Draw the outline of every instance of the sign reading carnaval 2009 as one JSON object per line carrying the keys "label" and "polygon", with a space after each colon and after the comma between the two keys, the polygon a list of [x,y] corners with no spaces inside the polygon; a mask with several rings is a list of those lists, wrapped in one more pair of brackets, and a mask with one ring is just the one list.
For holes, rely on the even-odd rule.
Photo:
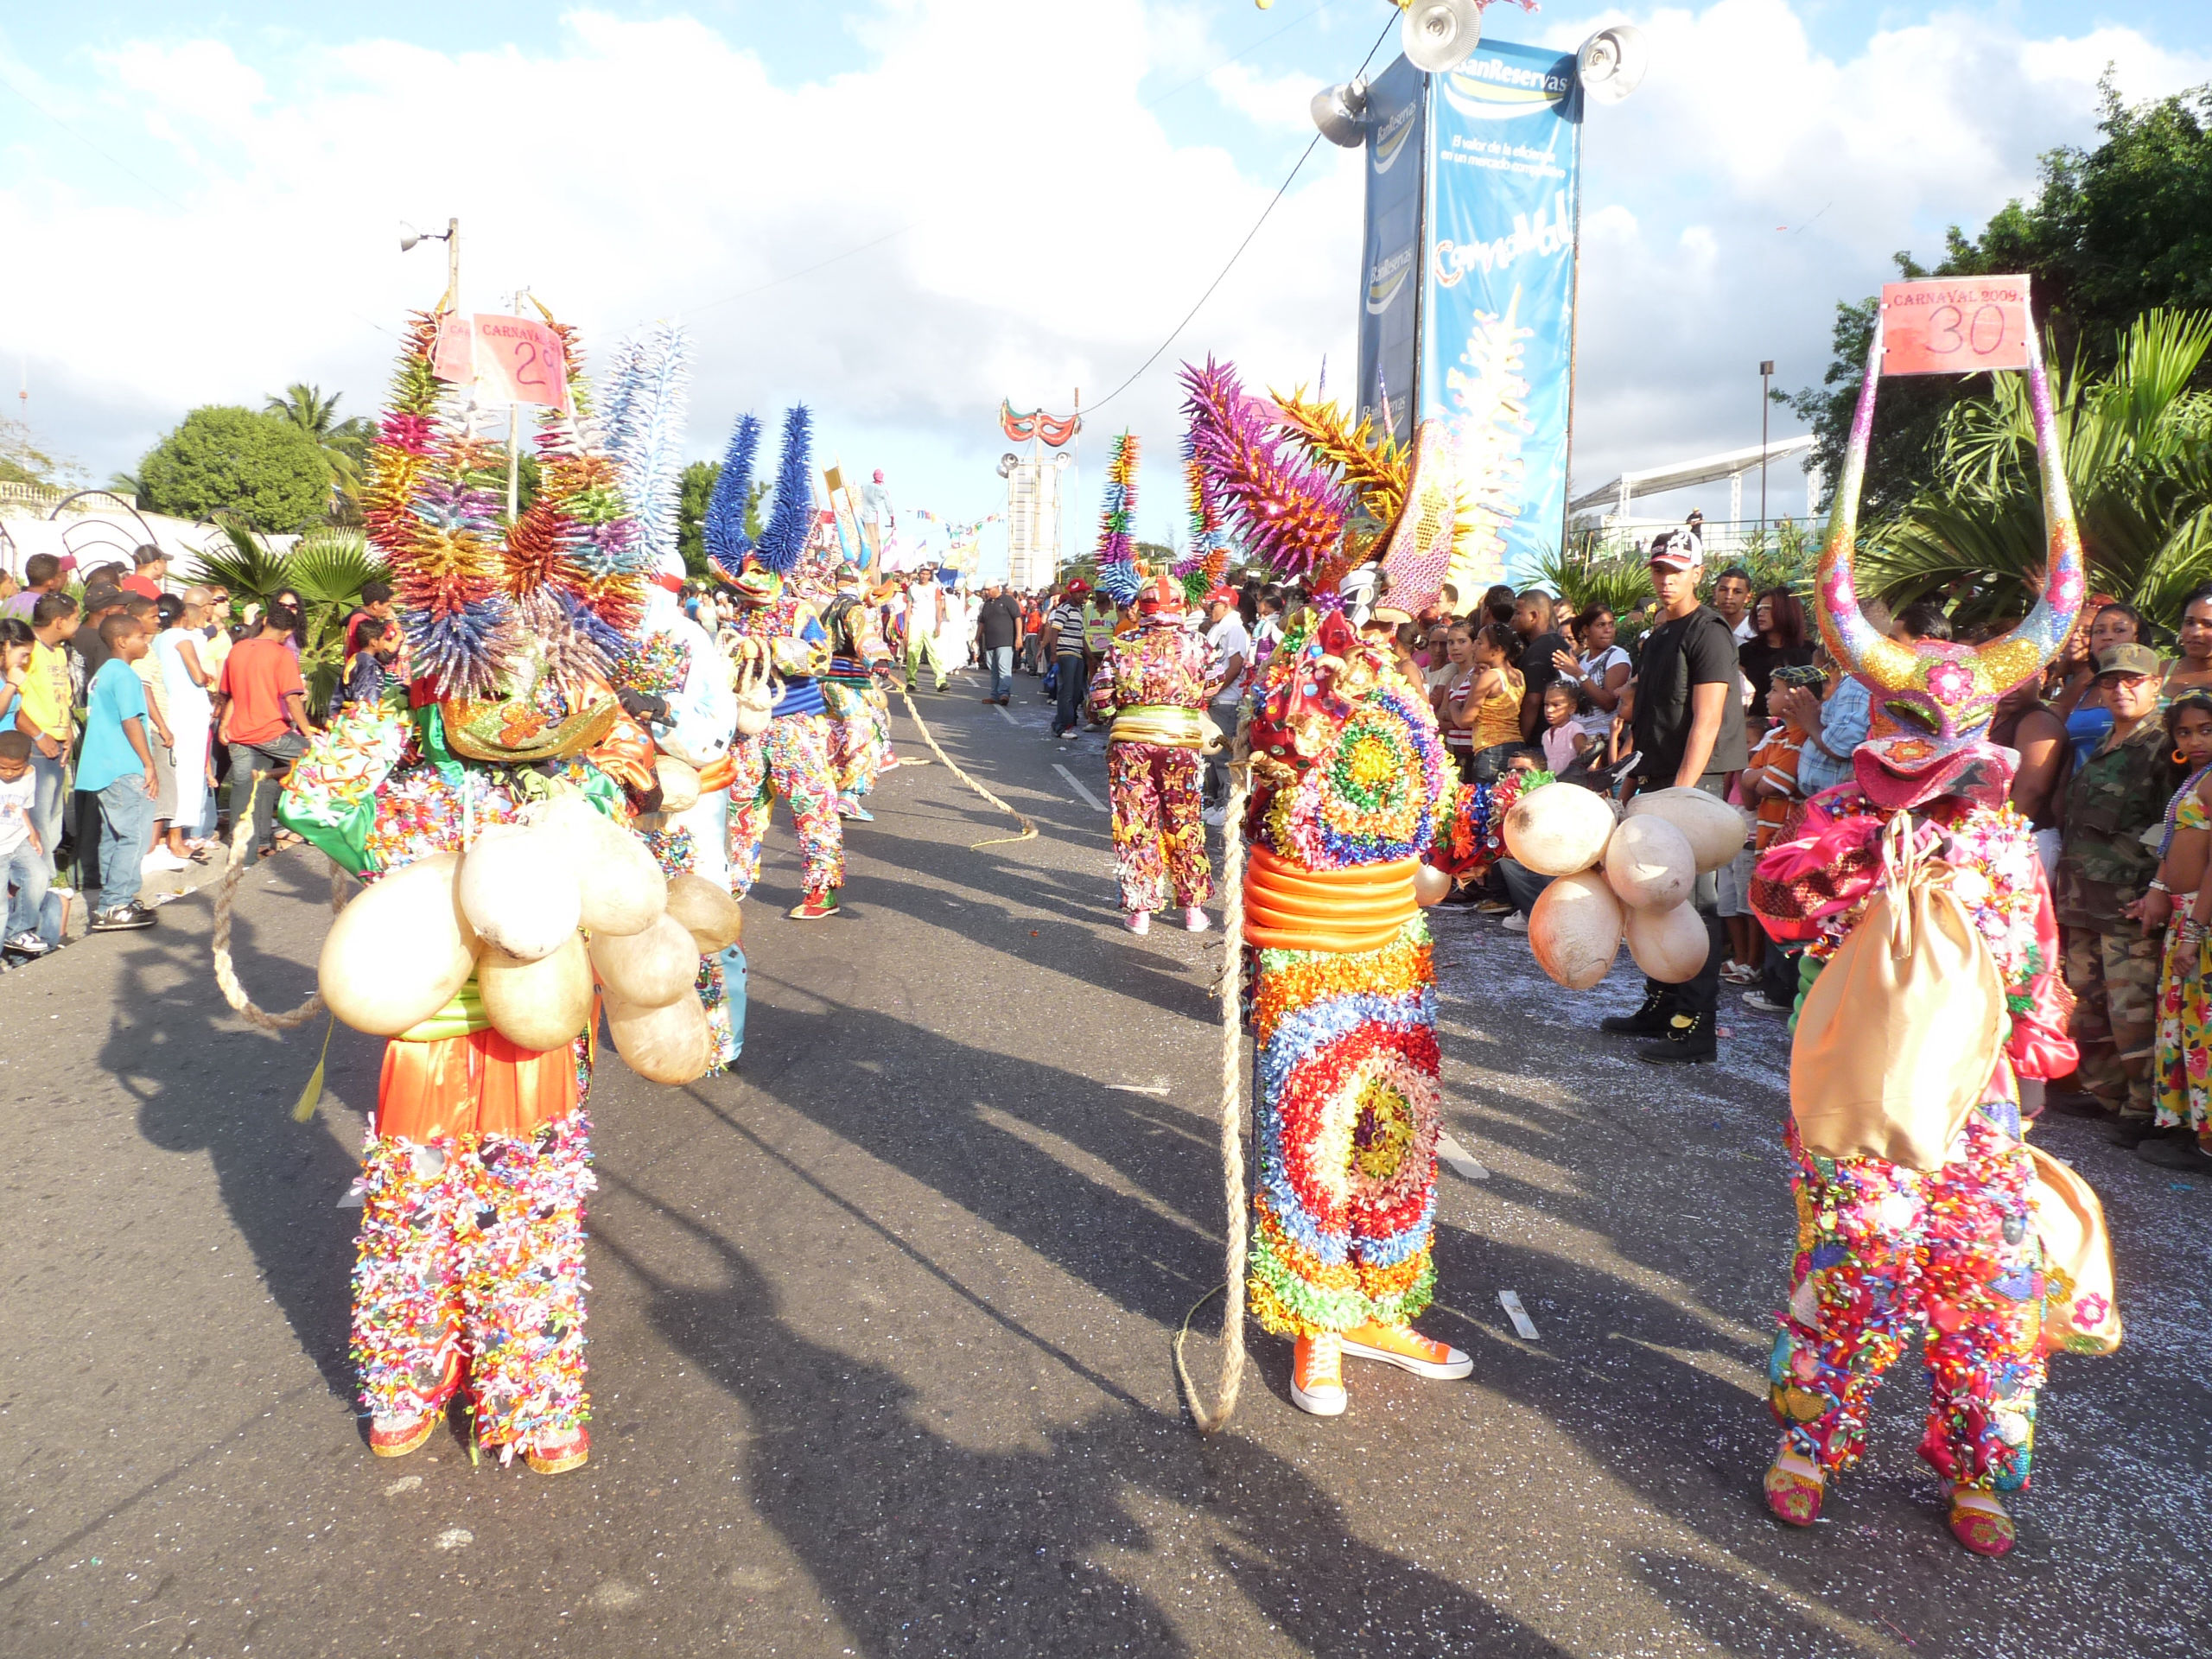
{"label": "sign reading carnaval 2009", "polygon": [[1581,93],[1572,54],[1487,40],[1458,69],[1425,76],[1401,58],[1372,85],[1367,123],[1367,258],[1363,271],[1360,407],[1408,440],[1415,419],[1447,421],[1460,443],[1462,475],[1479,498],[1481,524],[1472,566],[1455,567],[1455,582],[1528,574],[1559,550],[1565,514]]}
{"label": "sign reading carnaval 2009", "polygon": [[1450,419],[1460,438],[1463,477],[1484,483],[1504,569],[1524,574],[1558,552],[1564,527],[1581,96],[1572,54],[1486,41],[1459,68],[1432,79],[1432,167],[1424,282],[1421,417]]}

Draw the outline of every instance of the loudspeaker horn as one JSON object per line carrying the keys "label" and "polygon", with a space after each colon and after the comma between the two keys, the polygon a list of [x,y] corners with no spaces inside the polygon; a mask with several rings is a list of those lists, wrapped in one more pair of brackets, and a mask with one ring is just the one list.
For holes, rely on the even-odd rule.
{"label": "loudspeaker horn", "polygon": [[1617,103],[1625,99],[1642,81],[1649,67],[1649,48],[1642,30],[1624,23],[1606,29],[1592,35],[1577,52],[1577,75],[1587,97],[1599,103]]}
{"label": "loudspeaker horn", "polygon": [[997,467],[997,474],[1002,478],[1008,478],[1020,463],[1018,456],[1012,453],[1007,453],[1003,455]]}
{"label": "loudspeaker horn", "polygon": [[1350,83],[1322,89],[1314,94],[1310,105],[1313,120],[1323,136],[1334,144],[1345,148],[1362,148],[1366,139],[1365,113],[1368,102],[1368,88],[1363,79],[1356,78]]}
{"label": "loudspeaker horn", "polygon": [[1406,6],[1402,21],[1401,41],[1402,52],[1415,67],[1430,73],[1441,73],[1456,67],[1470,55],[1481,40],[1481,6],[1478,0],[1414,0]]}

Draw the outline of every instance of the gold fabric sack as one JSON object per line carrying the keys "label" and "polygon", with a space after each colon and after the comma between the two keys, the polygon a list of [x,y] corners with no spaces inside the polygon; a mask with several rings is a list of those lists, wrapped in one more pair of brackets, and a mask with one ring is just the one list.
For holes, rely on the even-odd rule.
{"label": "gold fabric sack", "polygon": [[1872,1155],[1916,1171],[1936,1170],[1986,1089],[2002,1052],[2008,1017],[2003,985],[1994,958],[1948,887],[1949,866],[1919,854],[1909,814],[1899,813],[1884,831],[1884,887],[1808,992],[1794,1039],[1790,1078],[1792,1113],[1806,1150],[1834,1158]]}
{"label": "gold fabric sack", "polygon": [[2098,1197],[2077,1172],[2031,1143],[2026,1147],[2034,1166],[2036,1182],[2030,1198],[2042,1248],[2044,1285],[2041,1345],[2046,1353],[2063,1351],[2101,1355],[2112,1353],[2120,1345],[2123,1332],[2116,1302],[2115,1275],[2109,1236]]}

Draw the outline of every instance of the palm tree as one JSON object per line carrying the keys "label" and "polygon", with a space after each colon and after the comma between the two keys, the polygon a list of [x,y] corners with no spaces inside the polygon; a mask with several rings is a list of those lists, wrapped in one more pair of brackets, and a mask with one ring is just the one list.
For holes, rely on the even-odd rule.
{"label": "palm tree", "polygon": [[[2212,344],[2212,313],[2153,309],[2139,318],[2123,339],[2117,360],[2107,375],[2053,374],[2053,399],[2064,470],[2082,537],[2089,589],[2124,599],[2164,628],[2176,629],[2189,594],[2212,579],[2212,394],[2190,386]],[[1938,591],[1952,595],[1957,617],[1969,622],[2019,617],[2032,605],[2047,555],[2031,410],[2024,376],[1995,375],[1992,396],[1960,404],[1946,415],[1938,442],[1936,480],[1868,537],[1859,562],[1866,583],[1894,607]]]}
{"label": "palm tree", "polygon": [[229,545],[204,550],[199,556],[199,577],[224,585],[236,599],[253,598],[266,605],[277,592],[289,588],[302,600],[302,665],[315,707],[321,707],[336,682],[342,655],[345,618],[359,605],[362,588],[368,581],[386,579],[388,572],[359,531],[334,529],[309,530],[288,553],[276,553],[252,531],[227,523],[219,526]]}
{"label": "palm tree", "polygon": [[359,493],[373,427],[365,417],[340,420],[336,413],[344,394],[322,395],[318,385],[293,382],[282,396],[270,396],[264,401],[264,412],[284,418],[308,434],[316,443],[329,470],[333,495],[330,516],[333,523],[353,526],[359,524]]}

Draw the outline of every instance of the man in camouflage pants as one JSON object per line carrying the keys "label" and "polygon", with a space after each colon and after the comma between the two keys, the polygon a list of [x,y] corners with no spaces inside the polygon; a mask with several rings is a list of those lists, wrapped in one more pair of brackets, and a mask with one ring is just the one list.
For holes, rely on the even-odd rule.
{"label": "man in camouflage pants", "polygon": [[2133,1147],[2152,1126],[2152,1069],[2161,944],[2124,912],[2143,896],[2158,866],[2158,848],[2143,841],[2143,833],[2160,823],[2175,780],[2164,727],[2157,718],[2159,663],[2151,648],[2132,644],[2111,647],[2099,656],[2097,683],[2114,715],[2114,728],[2068,785],[2063,842],[2055,885],[2057,918],[2063,931],[2064,975],[2077,1001],[2071,1031],[2081,1052],[2078,1075],[2086,1094],[2051,1094],[2050,1105],[2065,1114],[2113,1119],[2113,1141]]}

